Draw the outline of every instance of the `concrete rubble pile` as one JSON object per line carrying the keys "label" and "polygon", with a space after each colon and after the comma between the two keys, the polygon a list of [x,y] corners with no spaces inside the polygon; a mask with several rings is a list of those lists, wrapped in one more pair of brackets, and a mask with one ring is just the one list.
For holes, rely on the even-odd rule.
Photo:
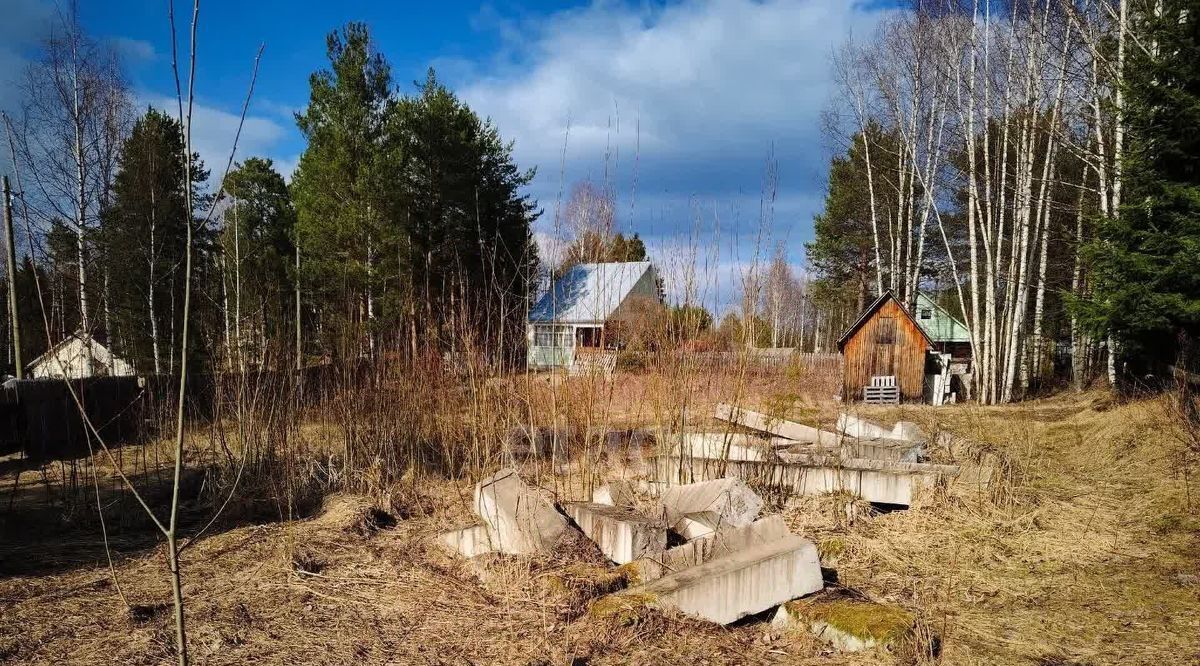
{"label": "concrete rubble pile", "polygon": [[[731,405],[718,405],[715,417],[732,425],[738,432],[690,432],[667,435],[647,471],[594,488],[588,500],[556,503],[546,492],[525,483],[514,469],[503,469],[475,485],[474,508],[481,522],[438,535],[439,543],[467,559],[489,554],[524,555],[572,551],[558,547],[569,539],[590,539],[628,586],[593,601],[592,616],[626,618],[625,613],[649,606],[724,625],[774,609],[773,630],[804,630],[844,651],[892,645],[911,635],[912,617],[901,609],[854,598],[838,598],[825,589],[816,545],[789,530],[781,515],[761,516],[764,500],[746,484],[810,495],[847,492],[872,503],[908,507],[918,489],[958,475],[957,466],[932,464],[924,459],[928,438],[916,424],[902,421],[889,428],[849,414],[840,415],[835,430],[825,430]],[[871,621],[862,629],[849,620],[865,617]]]}
{"label": "concrete rubble pile", "polygon": [[674,610],[697,618],[726,625],[746,616],[756,614],[824,588],[816,546],[810,541],[788,531],[779,515],[759,519],[763,501],[739,478],[725,478],[668,487],[646,511],[659,515],[672,534],[685,541],[679,546],[646,553],[623,566],[632,585],[597,603],[598,608],[645,605]]}
{"label": "concrete rubble pile", "polygon": [[590,538],[608,559],[618,564],[625,564],[644,556],[651,555],[666,549],[668,531],[661,521],[627,507],[585,502],[564,504],[564,509],[584,534]]}
{"label": "concrete rubble pile", "polygon": [[847,491],[876,504],[908,506],[917,490],[937,483],[944,478],[958,476],[957,466],[924,463],[927,437],[915,423],[900,421],[890,430],[878,424],[844,413],[838,419],[836,433],[757,412],[735,405],[719,404],[715,412],[715,418],[761,434],[727,433],[685,433],[669,436],[674,443],[668,453],[657,458],[656,471],[659,480],[669,483],[685,483],[728,476],[755,479],[805,495]]}
{"label": "concrete rubble pile", "polygon": [[593,541],[600,551],[623,570],[631,586],[597,601],[597,608],[647,606],[673,610],[722,625],[762,612],[824,588],[817,550],[812,542],[790,532],[779,515],[759,517],[764,501],[739,478],[724,478],[667,487],[655,499],[645,498],[630,481],[614,481],[593,491],[592,502],[567,502],[558,507],[526,484],[509,468],[481,481],[475,489],[475,508],[483,522],[439,535],[439,543],[468,559],[489,553],[525,555],[551,550],[576,528]]}
{"label": "concrete rubble pile", "polygon": [[571,530],[567,520],[541,493],[525,484],[513,469],[504,469],[476,484],[474,496],[475,510],[483,523],[441,534],[439,540],[450,549],[468,558],[495,552],[517,555],[551,551]]}

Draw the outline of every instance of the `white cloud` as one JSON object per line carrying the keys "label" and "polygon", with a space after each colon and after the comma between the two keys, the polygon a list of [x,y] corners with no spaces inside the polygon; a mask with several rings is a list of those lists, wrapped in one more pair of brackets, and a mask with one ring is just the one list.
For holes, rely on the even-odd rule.
{"label": "white cloud", "polygon": [[[451,69],[459,93],[479,114],[492,117],[504,137],[515,140],[515,156],[522,167],[537,166],[540,172],[530,189],[546,212],[538,223],[539,234],[551,238],[557,193],[579,178],[607,179],[618,192],[618,222],[625,231],[639,232],[666,275],[669,296],[681,297],[690,270],[697,298],[721,311],[739,299],[737,271],[753,258],[756,246],[766,264],[777,241],[784,243],[789,261],[797,265],[804,259],[803,242],[811,237],[811,218],[821,205],[828,158],[821,136],[820,116],[834,90],[829,57],[849,34],[870,34],[885,11],[846,0],[695,0],[663,7],[614,5],[601,0],[589,7],[539,18],[507,21],[491,12],[481,16],[480,24],[497,32],[505,43],[495,63]],[[778,165],[779,189],[772,220],[759,235],[759,202],[766,159],[772,152]],[[700,248],[696,258],[688,260],[691,244]]]}
{"label": "white cloud", "polygon": [[148,41],[123,37],[114,37],[109,39],[109,42],[126,63],[132,62],[136,63],[151,62],[157,59],[158,55],[154,46]]}
{"label": "white cloud", "polygon": [[280,173],[286,182],[290,183],[293,174],[298,166],[300,155],[298,154],[288,157],[272,158],[275,170]]}
{"label": "white cloud", "polygon": [[845,0],[709,0],[679,4],[662,9],[612,7],[605,3],[558,14],[530,27],[535,35],[524,47],[510,46],[516,55],[497,67],[495,74],[470,82],[459,90],[475,109],[493,118],[505,134],[516,139],[518,158],[535,164],[556,166],[570,117],[569,160],[603,154],[621,124],[618,145],[626,162],[633,157],[634,123],[639,122],[642,155],[656,159],[760,158],[771,140],[817,139],[819,110],[827,101],[831,85],[828,56],[849,32],[869,31],[879,15]]}
{"label": "white cloud", "polygon": [[295,122],[294,118],[296,113],[301,113],[304,109],[303,105],[290,104],[267,98],[257,97],[253,101],[252,107],[257,110],[264,112],[290,124]]}
{"label": "white cloud", "polygon": [[[23,81],[25,77],[28,63],[24,55],[25,51],[37,43],[45,34],[52,8],[49,4],[38,0],[9,0],[0,14],[0,84],[0,110],[17,117],[24,98]],[[10,173],[12,168],[7,142],[0,140],[0,173]],[[3,127],[0,127],[0,139],[4,136]]]}

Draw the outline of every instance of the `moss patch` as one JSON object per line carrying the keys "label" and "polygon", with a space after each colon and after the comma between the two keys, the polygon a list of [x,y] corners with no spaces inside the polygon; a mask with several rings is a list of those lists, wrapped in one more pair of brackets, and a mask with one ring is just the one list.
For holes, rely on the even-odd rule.
{"label": "moss patch", "polygon": [[1150,528],[1156,535],[1163,536],[1178,533],[1194,532],[1200,530],[1200,521],[1190,516],[1176,512],[1168,512],[1155,517],[1150,522]]}
{"label": "moss patch", "polygon": [[818,545],[818,552],[822,562],[828,558],[835,558],[844,553],[847,546],[845,540],[840,538],[830,538],[821,541]]}
{"label": "moss patch", "polygon": [[846,599],[818,602],[793,601],[786,604],[787,611],[794,617],[809,622],[822,622],[844,633],[860,639],[886,645],[903,638],[911,631],[915,621],[913,614],[896,606]]}
{"label": "moss patch", "polygon": [[617,591],[628,585],[625,572],[618,570],[610,570],[596,565],[586,564],[572,564],[559,571],[546,575],[546,585],[548,590],[556,594],[569,594],[587,599]]}
{"label": "moss patch", "polygon": [[635,560],[635,561],[617,567],[616,572],[623,576],[626,582],[627,586],[632,587],[640,585],[644,583],[643,568],[649,564]]}
{"label": "moss patch", "polygon": [[621,625],[632,625],[637,623],[645,610],[657,600],[656,595],[645,593],[631,593],[627,594],[613,594],[599,598],[591,606],[588,613],[592,618],[614,621]]}

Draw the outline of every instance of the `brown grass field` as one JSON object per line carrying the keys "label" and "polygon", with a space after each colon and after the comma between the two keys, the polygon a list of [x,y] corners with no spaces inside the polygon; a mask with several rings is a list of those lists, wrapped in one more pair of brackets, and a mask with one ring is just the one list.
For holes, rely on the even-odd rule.
{"label": "brown grass field", "polygon": [[[960,479],[922,494],[909,510],[847,519],[843,498],[772,498],[794,531],[815,541],[844,588],[912,610],[936,656],[876,652],[840,654],[804,635],[772,633],[761,616],[724,628],[653,611],[640,612],[631,623],[588,615],[593,599],[621,584],[590,545],[534,559],[498,558],[473,564],[457,559],[430,542],[438,532],[472,523],[471,480],[419,473],[368,493],[332,492],[310,508],[286,509],[266,502],[256,508],[239,501],[213,531],[184,553],[189,646],[197,664],[723,664],[727,663],[882,664],[928,661],[951,664],[1200,664],[1200,507],[1193,465],[1164,398],[1119,403],[1093,391],[991,409],[968,405],[867,410],[878,420],[915,419],[931,433],[949,432],[931,452],[935,461],[962,465]],[[173,661],[173,625],[163,546],[124,499],[103,492],[117,587],[108,566],[93,505],[63,506],[51,490],[67,473],[60,463],[16,475],[19,461],[8,461],[0,480],[0,663],[161,664]],[[788,392],[786,380],[747,383],[743,402],[809,422],[832,420],[839,406],[820,391],[803,398]],[[615,426],[655,426],[665,409],[654,402],[665,380],[648,376],[608,392],[602,421]],[[564,500],[579,496],[587,480],[634,471],[608,461],[584,470],[576,477],[554,476],[546,466],[524,469]],[[723,393],[700,382],[691,393],[692,414],[705,414]],[[321,427],[311,426],[308,437],[324,437]]]}

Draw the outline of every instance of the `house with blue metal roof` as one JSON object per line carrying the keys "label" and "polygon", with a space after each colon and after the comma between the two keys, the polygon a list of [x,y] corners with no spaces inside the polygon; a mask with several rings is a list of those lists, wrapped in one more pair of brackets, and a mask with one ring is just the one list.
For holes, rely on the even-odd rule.
{"label": "house with blue metal roof", "polygon": [[545,369],[570,366],[574,361],[576,354],[586,350],[599,350],[616,346],[620,330],[639,315],[638,302],[658,302],[657,274],[650,262],[578,263],[552,284],[548,292],[539,299],[529,313],[527,334],[528,368]]}

